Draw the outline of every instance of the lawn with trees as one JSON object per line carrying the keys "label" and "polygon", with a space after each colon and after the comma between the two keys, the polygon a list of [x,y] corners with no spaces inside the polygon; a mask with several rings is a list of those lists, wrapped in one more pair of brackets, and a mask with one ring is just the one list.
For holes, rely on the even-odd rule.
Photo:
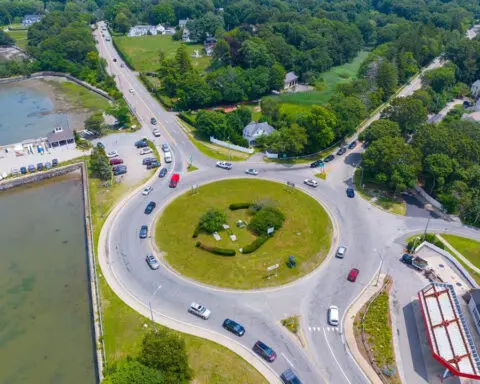
{"label": "lawn with trees", "polygon": [[[158,247],[165,255],[166,262],[177,271],[188,277],[213,285],[238,289],[249,289],[280,285],[296,279],[310,272],[321,264],[330,249],[333,228],[327,213],[319,203],[309,196],[298,190],[288,191],[285,185],[262,180],[243,179],[216,182],[201,186],[198,194],[187,193],[177,198],[166,207],[158,221],[155,230],[155,240]],[[274,279],[266,279],[267,267],[279,263],[278,276]],[[236,255],[225,255],[212,253],[212,247],[225,250],[234,250]],[[295,257],[297,264],[296,268],[289,269],[286,264],[290,255]],[[267,237],[266,232],[269,227],[277,228],[272,237]],[[218,232],[222,240],[216,241],[210,231]],[[231,230],[224,230],[221,224],[228,224]],[[250,225],[236,226],[239,220]],[[235,234],[236,242],[230,239],[229,234]],[[236,205],[241,204],[243,209],[232,209]],[[195,246],[198,242],[210,249]],[[183,220],[174,220],[180,213]],[[197,229],[200,222],[201,230]],[[205,221],[209,224],[203,227]]]}

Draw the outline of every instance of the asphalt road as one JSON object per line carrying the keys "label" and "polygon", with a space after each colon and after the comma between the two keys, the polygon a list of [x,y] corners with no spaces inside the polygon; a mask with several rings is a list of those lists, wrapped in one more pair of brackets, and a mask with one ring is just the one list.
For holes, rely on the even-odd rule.
{"label": "asphalt road", "polygon": [[[402,239],[406,234],[423,232],[427,219],[420,217],[402,217],[389,214],[372,206],[361,198],[348,199],[344,189],[351,184],[360,147],[327,165],[328,178],[326,182],[320,181],[317,189],[305,186],[302,181],[317,172],[304,165],[290,166],[271,163],[258,163],[259,177],[283,182],[290,181],[323,204],[333,219],[335,230],[332,248],[329,257],[317,270],[293,283],[274,289],[255,291],[234,291],[205,286],[178,275],[165,266],[155,271],[150,270],[143,258],[152,251],[152,239],[142,240],[138,236],[141,225],[146,224],[151,228],[155,217],[160,213],[161,206],[190,189],[192,185],[202,184],[229,177],[248,177],[243,172],[253,164],[235,163],[232,170],[226,171],[215,167],[215,161],[204,156],[192,145],[179,125],[174,114],[164,110],[137,79],[134,73],[126,67],[120,67],[121,61],[112,44],[101,38],[100,29],[95,31],[100,55],[107,60],[109,72],[115,75],[118,86],[135,112],[142,126],[142,134],[151,137],[150,117],[156,117],[162,132],[161,142],[168,142],[173,151],[175,160],[166,178],[158,178],[152,183],[153,191],[147,198],[140,194],[133,196],[114,218],[106,245],[108,265],[116,279],[129,293],[147,306],[151,303],[153,311],[192,325],[219,332],[242,343],[246,348],[251,348],[256,340],[261,340],[277,351],[278,359],[272,364],[268,364],[279,376],[287,367],[293,367],[305,384],[325,383],[352,384],[368,382],[349,353],[343,337],[343,321],[338,328],[329,327],[326,318],[328,306],[334,304],[339,307],[341,316],[381,268],[395,277],[399,268],[398,260],[402,251]],[[302,327],[308,346],[304,349],[278,324],[281,319],[294,314],[301,315]],[[429,224],[430,231],[448,231],[480,239],[479,232],[465,227],[458,223],[449,223],[433,218]],[[414,383],[419,375],[412,363],[411,351],[403,339],[401,351],[402,371]],[[242,323],[247,329],[245,337],[239,338],[223,330],[220,324],[228,317]],[[211,319],[205,321],[188,314],[186,309],[193,300],[208,307],[212,312]],[[169,188],[167,184],[173,170],[180,173],[181,179],[177,189]],[[332,257],[339,243],[349,247],[343,260]],[[347,282],[346,277],[352,267],[360,268],[360,275],[355,283]],[[143,211],[150,199],[159,205],[152,215],[145,215]],[[186,163],[191,155],[199,171],[184,173]],[[399,304],[401,308],[408,305],[404,297]],[[400,324],[404,316],[399,316]]]}

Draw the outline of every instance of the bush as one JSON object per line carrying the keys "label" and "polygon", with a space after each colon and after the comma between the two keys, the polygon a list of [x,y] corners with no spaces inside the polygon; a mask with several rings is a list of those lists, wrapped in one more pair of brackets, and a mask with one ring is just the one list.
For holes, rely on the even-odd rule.
{"label": "bush", "polygon": [[242,253],[245,254],[251,253],[258,249],[261,246],[268,240],[268,236],[266,235],[265,235],[258,238],[251,243],[242,249]]}
{"label": "bush", "polygon": [[211,234],[220,230],[224,227],[221,226],[226,222],[226,214],[222,211],[218,209],[210,209],[200,217],[199,228],[207,233]]}
{"label": "bush", "polygon": [[206,251],[216,254],[224,256],[234,256],[236,255],[236,251],[232,249],[220,248],[208,246],[198,241],[196,246]]}
{"label": "bush", "polygon": [[276,230],[282,227],[285,217],[281,211],[277,208],[267,206],[267,207],[260,209],[254,216],[250,223],[249,227],[255,234],[260,235],[265,235],[268,229],[272,227]]}
{"label": "bush", "polygon": [[252,206],[252,203],[248,202],[246,203],[233,203],[229,205],[229,209],[232,210],[248,209],[249,208]]}
{"label": "bush", "polygon": [[201,230],[200,226],[198,225],[195,229],[193,234],[192,237],[193,238],[197,238]]}
{"label": "bush", "polygon": [[194,127],[195,127],[195,120],[191,115],[186,112],[180,112],[178,115],[178,117],[187,123]]}
{"label": "bush", "polygon": [[[437,238],[435,234],[431,233],[427,233],[424,240],[440,248],[441,249],[445,249],[445,245]],[[408,242],[407,246],[407,250],[410,252],[414,251],[413,246],[417,247],[422,243],[423,239],[423,235],[419,235],[414,238]],[[420,240],[416,239],[416,237],[420,237]]]}

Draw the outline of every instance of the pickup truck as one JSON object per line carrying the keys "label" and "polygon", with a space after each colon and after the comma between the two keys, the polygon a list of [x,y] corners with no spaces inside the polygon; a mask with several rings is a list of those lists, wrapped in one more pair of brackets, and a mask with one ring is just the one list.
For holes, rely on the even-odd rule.
{"label": "pickup truck", "polygon": [[409,254],[404,254],[401,259],[400,261],[417,269],[421,271],[422,271],[428,266],[428,262],[425,260],[417,256],[413,256]]}

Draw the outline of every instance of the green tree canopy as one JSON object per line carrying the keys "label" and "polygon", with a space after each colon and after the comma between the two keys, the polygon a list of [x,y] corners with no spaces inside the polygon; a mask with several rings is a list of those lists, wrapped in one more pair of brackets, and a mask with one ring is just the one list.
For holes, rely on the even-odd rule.
{"label": "green tree canopy", "polygon": [[454,85],[455,81],[455,69],[453,65],[445,65],[445,66],[427,71],[423,74],[422,79],[422,84],[431,86],[435,92],[439,93],[450,88]]}
{"label": "green tree canopy", "polygon": [[151,24],[156,25],[162,23],[166,23],[172,25],[177,21],[175,16],[174,9],[171,3],[167,2],[162,2],[152,6],[148,15],[148,19]]}
{"label": "green tree canopy", "polygon": [[384,137],[401,137],[401,131],[398,123],[385,119],[380,119],[371,123],[369,127],[361,134],[361,139],[369,143]]}
{"label": "green tree canopy", "polygon": [[335,136],[334,131],[337,122],[334,113],[333,113],[322,106],[314,106],[309,114],[302,120],[301,125],[305,127],[308,137],[308,148],[311,152],[315,152],[327,147],[333,142]]}
{"label": "green tree canopy", "polygon": [[411,96],[409,97],[399,97],[394,99],[391,103],[382,113],[381,117],[397,122],[403,134],[405,135],[414,131],[421,124],[427,120],[427,112],[421,101]]}
{"label": "green tree canopy", "polygon": [[132,25],[129,19],[124,13],[120,12],[115,18],[113,25],[114,30],[120,33],[125,34],[129,31]]}
{"label": "green tree canopy", "polygon": [[398,73],[396,68],[394,64],[393,64],[387,60],[382,60],[378,66],[378,70],[376,78],[377,86],[383,90],[386,97],[392,95],[395,91],[397,87],[398,83]]}
{"label": "green tree canopy", "polygon": [[85,129],[100,135],[103,133],[103,125],[104,121],[103,114],[102,112],[96,112],[89,117],[85,120],[84,125]]}
{"label": "green tree canopy", "polygon": [[285,219],[284,214],[277,208],[270,206],[266,206],[261,209],[254,214],[254,216],[250,222],[249,227],[257,236],[267,235],[267,230],[272,227],[277,230],[282,226]]}
{"label": "green tree canopy", "polygon": [[213,233],[222,230],[222,225],[226,223],[227,218],[225,212],[219,209],[211,208],[201,216],[199,224],[200,229],[201,229],[207,233]]}
{"label": "green tree canopy", "polygon": [[113,175],[112,171],[112,167],[110,165],[109,160],[105,153],[104,148],[97,146],[94,147],[90,156],[90,167],[94,176],[99,178],[105,181],[111,180]]}
{"label": "green tree canopy", "polygon": [[132,360],[130,361],[126,360],[119,363],[109,372],[107,370],[106,376],[102,382],[102,384],[164,384],[165,382],[163,374],[158,370],[146,366],[137,361]]}

